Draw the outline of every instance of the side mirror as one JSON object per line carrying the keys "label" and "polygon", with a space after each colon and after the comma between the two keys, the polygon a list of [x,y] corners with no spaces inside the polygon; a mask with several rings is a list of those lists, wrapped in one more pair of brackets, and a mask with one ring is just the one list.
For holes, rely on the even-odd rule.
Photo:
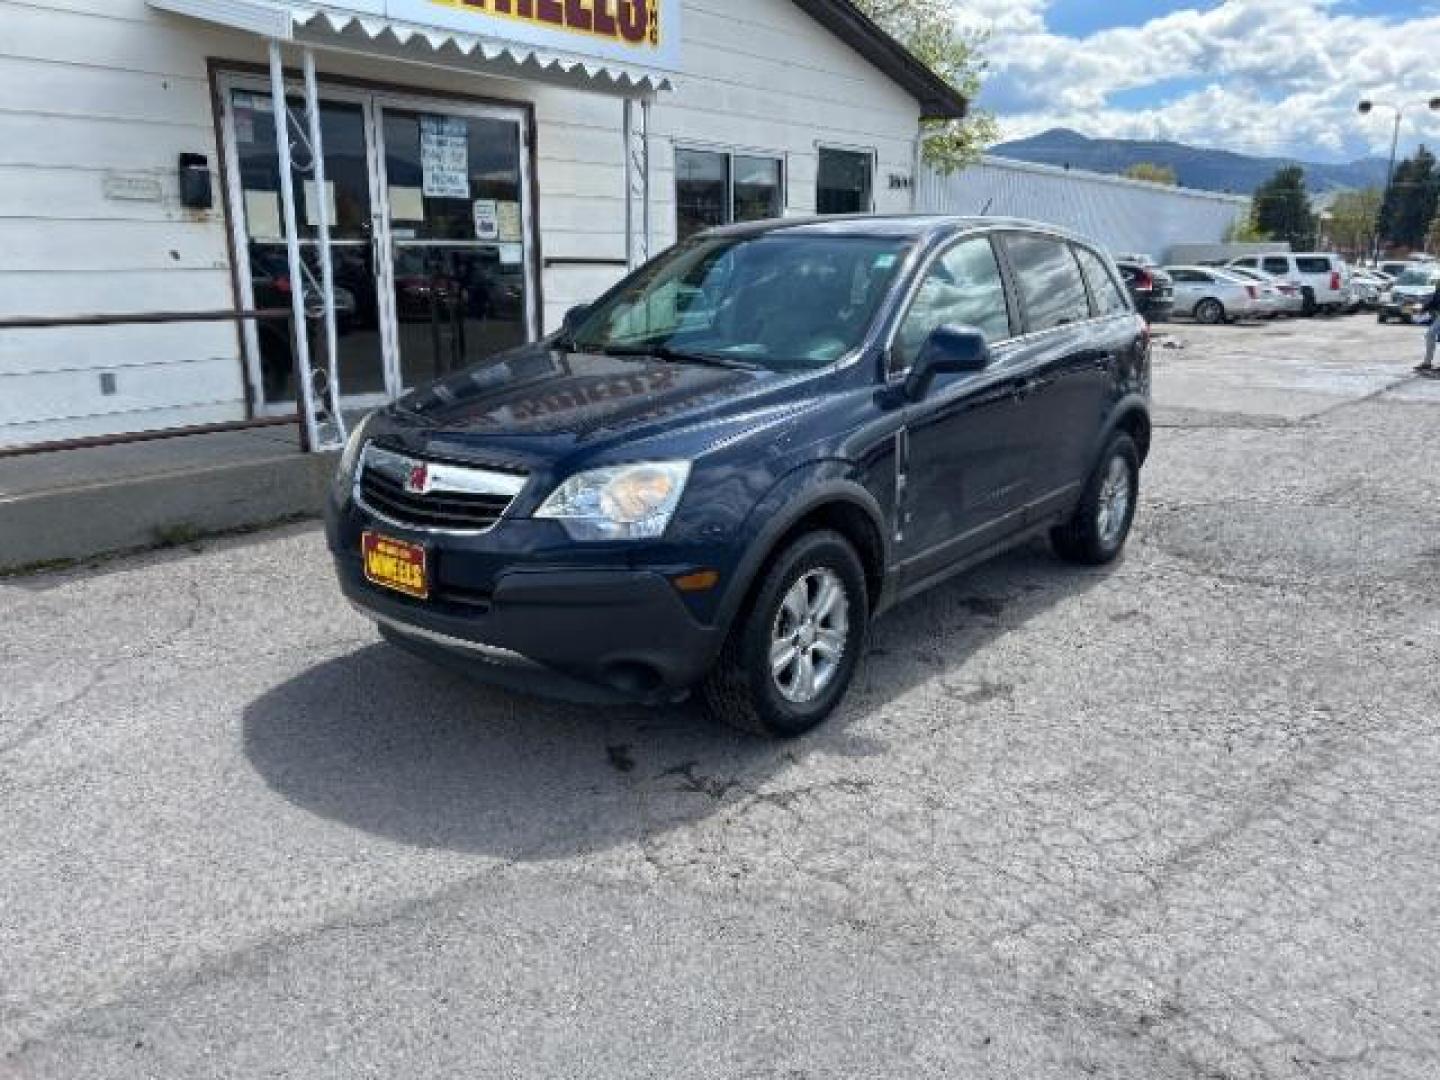
{"label": "side mirror", "polygon": [[583,321],[589,312],[589,305],[581,305],[575,306],[568,310],[564,317],[563,324],[564,329],[571,330],[575,328]]}
{"label": "side mirror", "polygon": [[969,373],[982,371],[990,364],[991,356],[985,334],[975,327],[950,324],[938,327],[930,333],[921,348],[905,380],[904,389],[906,397],[913,401],[924,397],[936,375]]}

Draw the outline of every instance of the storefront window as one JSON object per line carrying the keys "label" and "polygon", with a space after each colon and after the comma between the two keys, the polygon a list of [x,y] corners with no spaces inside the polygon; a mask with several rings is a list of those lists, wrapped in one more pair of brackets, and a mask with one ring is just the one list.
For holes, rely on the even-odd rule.
{"label": "storefront window", "polygon": [[777,159],[736,155],[734,159],[734,221],[764,220],[779,217],[782,211],[781,188],[781,162]]}
{"label": "storefront window", "polygon": [[681,240],[701,230],[728,223],[728,155],[715,152],[677,149],[675,155],[676,194],[678,235]]}
{"label": "storefront window", "polygon": [[820,148],[819,153],[817,188],[817,211],[821,215],[867,213],[872,210],[872,186],[873,156],[866,152]]}
{"label": "storefront window", "polygon": [[675,151],[677,235],[682,240],[704,229],[740,221],[762,220],[781,216],[783,212],[783,164],[780,158],[681,148]]}

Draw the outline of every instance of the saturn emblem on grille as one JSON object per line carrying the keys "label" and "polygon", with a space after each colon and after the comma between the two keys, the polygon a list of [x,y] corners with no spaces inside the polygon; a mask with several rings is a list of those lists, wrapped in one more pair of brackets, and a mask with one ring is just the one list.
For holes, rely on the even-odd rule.
{"label": "saturn emblem on grille", "polygon": [[404,488],[408,494],[427,494],[430,487],[430,477],[428,467],[424,462],[411,467],[405,479]]}

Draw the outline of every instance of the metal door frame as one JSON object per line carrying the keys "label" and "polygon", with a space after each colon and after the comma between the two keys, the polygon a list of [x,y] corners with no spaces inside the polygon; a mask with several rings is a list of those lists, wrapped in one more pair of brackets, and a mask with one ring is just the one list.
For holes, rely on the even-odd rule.
{"label": "metal door frame", "polygon": [[[394,282],[394,246],[390,218],[382,118],[385,107],[442,115],[491,118],[515,123],[519,136],[519,174],[527,339],[539,338],[538,249],[533,205],[530,150],[534,136],[526,107],[472,102],[417,91],[362,88],[319,79],[320,100],[360,105],[365,131],[368,184],[370,188],[371,231],[384,392],[346,395],[341,379],[342,404],[347,408],[368,409],[383,405],[404,393]],[[221,154],[231,214],[229,225],[237,264],[234,275],[242,308],[254,308],[254,294],[249,262],[250,239],[247,231],[233,99],[236,90],[255,94],[261,100],[270,101],[270,86],[262,75],[220,70],[217,77],[221,115]],[[264,395],[258,333],[253,323],[246,323],[243,333],[243,365],[257,416],[283,416],[295,413],[298,401],[271,402]],[[305,98],[304,79],[288,72],[285,79],[286,94]],[[367,241],[351,240],[333,243],[357,245]]]}

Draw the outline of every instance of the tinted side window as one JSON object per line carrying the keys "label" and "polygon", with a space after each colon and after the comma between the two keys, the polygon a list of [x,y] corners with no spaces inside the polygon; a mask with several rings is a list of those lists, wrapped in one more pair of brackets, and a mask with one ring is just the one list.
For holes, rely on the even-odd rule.
{"label": "tinted side window", "polygon": [[1332,269],[1330,260],[1326,258],[1313,258],[1296,258],[1296,266],[1301,273],[1312,274],[1328,273]]}
{"label": "tinted side window", "polygon": [[1130,308],[1124,296],[1104,261],[1092,251],[1077,246],[1074,250],[1080,262],[1092,293],[1093,313],[1097,316],[1106,316],[1127,312]]}
{"label": "tinted side window", "polygon": [[922,281],[897,335],[893,367],[897,370],[908,369],[928,335],[937,327],[947,324],[971,325],[981,329],[992,343],[1012,337],[1002,277],[991,242],[984,237],[963,241],[953,246],[934,261]]}
{"label": "tinted side window", "polygon": [[1256,267],[1257,263],[1256,259],[1252,257],[1243,258],[1235,260],[1231,265],[1236,266],[1252,268]]}
{"label": "tinted side window", "polygon": [[1066,243],[1048,238],[1021,234],[1005,236],[1005,243],[1025,307],[1028,331],[1036,332],[1087,319],[1090,315],[1088,298],[1079,266]]}
{"label": "tinted side window", "polygon": [[1287,258],[1279,257],[1266,257],[1263,262],[1263,269],[1268,273],[1282,275],[1289,273],[1289,262]]}

